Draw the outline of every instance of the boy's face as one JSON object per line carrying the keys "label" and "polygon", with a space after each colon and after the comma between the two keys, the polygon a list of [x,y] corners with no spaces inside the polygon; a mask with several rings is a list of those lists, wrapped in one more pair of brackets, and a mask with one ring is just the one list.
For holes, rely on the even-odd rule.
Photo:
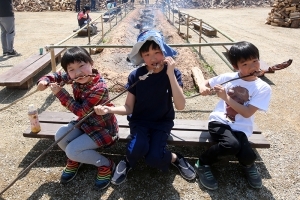
{"label": "boy's face", "polygon": [[155,70],[155,69],[160,67],[163,66],[164,56],[160,48],[156,49],[153,49],[151,44],[148,52],[145,52],[141,53],[141,55],[143,59],[147,66],[147,68],[150,72],[150,70]]}
{"label": "boy's face", "polygon": [[[250,74],[254,74],[252,73],[257,72],[260,70],[260,64],[258,59],[256,58],[252,58],[247,60],[242,59],[237,62],[237,66],[238,70],[240,76],[246,76]],[[251,76],[246,78],[248,80],[255,80],[256,78],[256,76]]]}
{"label": "boy's face", "polygon": [[88,75],[92,74],[92,66],[90,63],[86,63],[82,61],[81,62],[77,62],[71,63],[67,66],[67,72],[71,79],[79,83],[84,84],[92,80],[92,77],[88,76]]}

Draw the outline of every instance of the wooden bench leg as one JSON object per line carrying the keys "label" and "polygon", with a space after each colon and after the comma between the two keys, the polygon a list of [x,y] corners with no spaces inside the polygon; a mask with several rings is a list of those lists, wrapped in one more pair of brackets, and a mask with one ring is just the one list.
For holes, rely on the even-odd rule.
{"label": "wooden bench leg", "polygon": [[56,63],[60,63],[61,61],[61,54],[59,54],[56,58]]}
{"label": "wooden bench leg", "polygon": [[19,86],[7,86],[8,89],[28,89],[34,85],[33,80],[33,78],[30,78],[30,79],[26,81],[26,82]]}

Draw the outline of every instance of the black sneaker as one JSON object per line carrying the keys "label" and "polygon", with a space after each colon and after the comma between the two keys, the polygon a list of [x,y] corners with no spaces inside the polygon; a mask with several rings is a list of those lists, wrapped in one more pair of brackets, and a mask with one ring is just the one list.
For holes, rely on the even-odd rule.
{"label": "black sneaker", "polygon": [[129,164],[126,160],[126,157],[125,160],[121,160],[117,166],[113,176],[111,180],[111,183],[115,185],[119,185],[125,181],[128,173],[131,169],[131,168]]}
{"label": "black sneaker", "polygon": [[204,165],[202,166],[198,164],[200,162],[196,162],[195,164],[195,168],[197,173],[199,176],[199,180],[202,185],[206,188],[210,190],[216,190],[218,188],[218,184],[214,177],[212,173],[209,165]]}
{"label": "black sneaker", "polygon": [[258,171],[257,170],[256,166],[253,164],[250,166],[243,166],[244,171],[248,182],[251,187],[256,188],[261,188],[262,186],[262,180],[260,175]]}
{"label": "black sneaker", "polygon": [[177,153],[175,153],[177,156],[177,158],[175,162],[172,162],[172,163],[179,171],[183,178],[188,179],[186,180],[191,180],[195,178],[196,176],[196,174],[194,168],[187,162],[183,156]]}
{"label": "black sneaker", "polygon": [[9,57],[14,57],[22,55],[20,54],[14,50],[11,52],[6,52],[6,55],[4,56]]}

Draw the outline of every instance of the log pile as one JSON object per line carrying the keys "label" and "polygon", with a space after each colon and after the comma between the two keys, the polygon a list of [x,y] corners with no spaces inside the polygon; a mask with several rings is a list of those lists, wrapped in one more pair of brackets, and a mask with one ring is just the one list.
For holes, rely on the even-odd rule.
{"label": "log pile", "polygon": [[295,28],[299,28],[300,26],[300,0],[277,0],[273,3],[271,11],[265,23],[274,26],[279,26]]}
{"label": "log pile", "polygon": [[[75,11],[75,1],[77,0],[13,0],[13,4],[15,11],[37,12],[48,11]],[[101,9],[106,9],[106,0],[96,0],[96,9],[100,10]],[[81,0],[81,8],[83,8],[85,4],[86,5],[90,5],[90,0]]]}
{"label": "log pile", "polygon": [[186,8],[202,8],[200,9],[207,8],[228,8],[247,7],[263,7],[270,6],[270,2],[273,0],[170,0],[171,7]]}

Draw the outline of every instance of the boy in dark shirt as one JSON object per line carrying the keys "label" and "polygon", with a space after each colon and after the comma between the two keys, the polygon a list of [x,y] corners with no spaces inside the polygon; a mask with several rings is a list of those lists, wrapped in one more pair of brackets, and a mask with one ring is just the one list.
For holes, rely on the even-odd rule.
{"label": "boy in dark shirt", "polygon": [[177,167],[184,178],[190,180],[194,179],[196,174],[192,166],[180,154],[171,152],[166,149],[167,141],[174,123],[175,113],[172,101],[173,100],[176,109],[181,110],[185,108],[185,100],[182,89],[181,72],[175,68],[175,62],[172,57],[178,53],[164,43],[163,36],[157,31],[150,30],[141,33],[138,37],[137,41],[128,57],[133,64],[138,65],[144,63],[146,64],[131,72],[128,78],[127,89],[138,81],[145,74],[150,73],[149,77],[141,81],[133,87],[129,89],[125,105],[117,107],[95,106],[95,112],[100,115],[111,113],[123,115],[128,115],[129,127],[130,125],[131,138],[127,146],[126,157],[119,162],[111,182],[116,185],[123,183],[126,179],[127,174],[132,167],[134,167],[139,159],[144,158],[146,163],[150,166],[160,169],[163,171],[167,171],[170,163]]}

